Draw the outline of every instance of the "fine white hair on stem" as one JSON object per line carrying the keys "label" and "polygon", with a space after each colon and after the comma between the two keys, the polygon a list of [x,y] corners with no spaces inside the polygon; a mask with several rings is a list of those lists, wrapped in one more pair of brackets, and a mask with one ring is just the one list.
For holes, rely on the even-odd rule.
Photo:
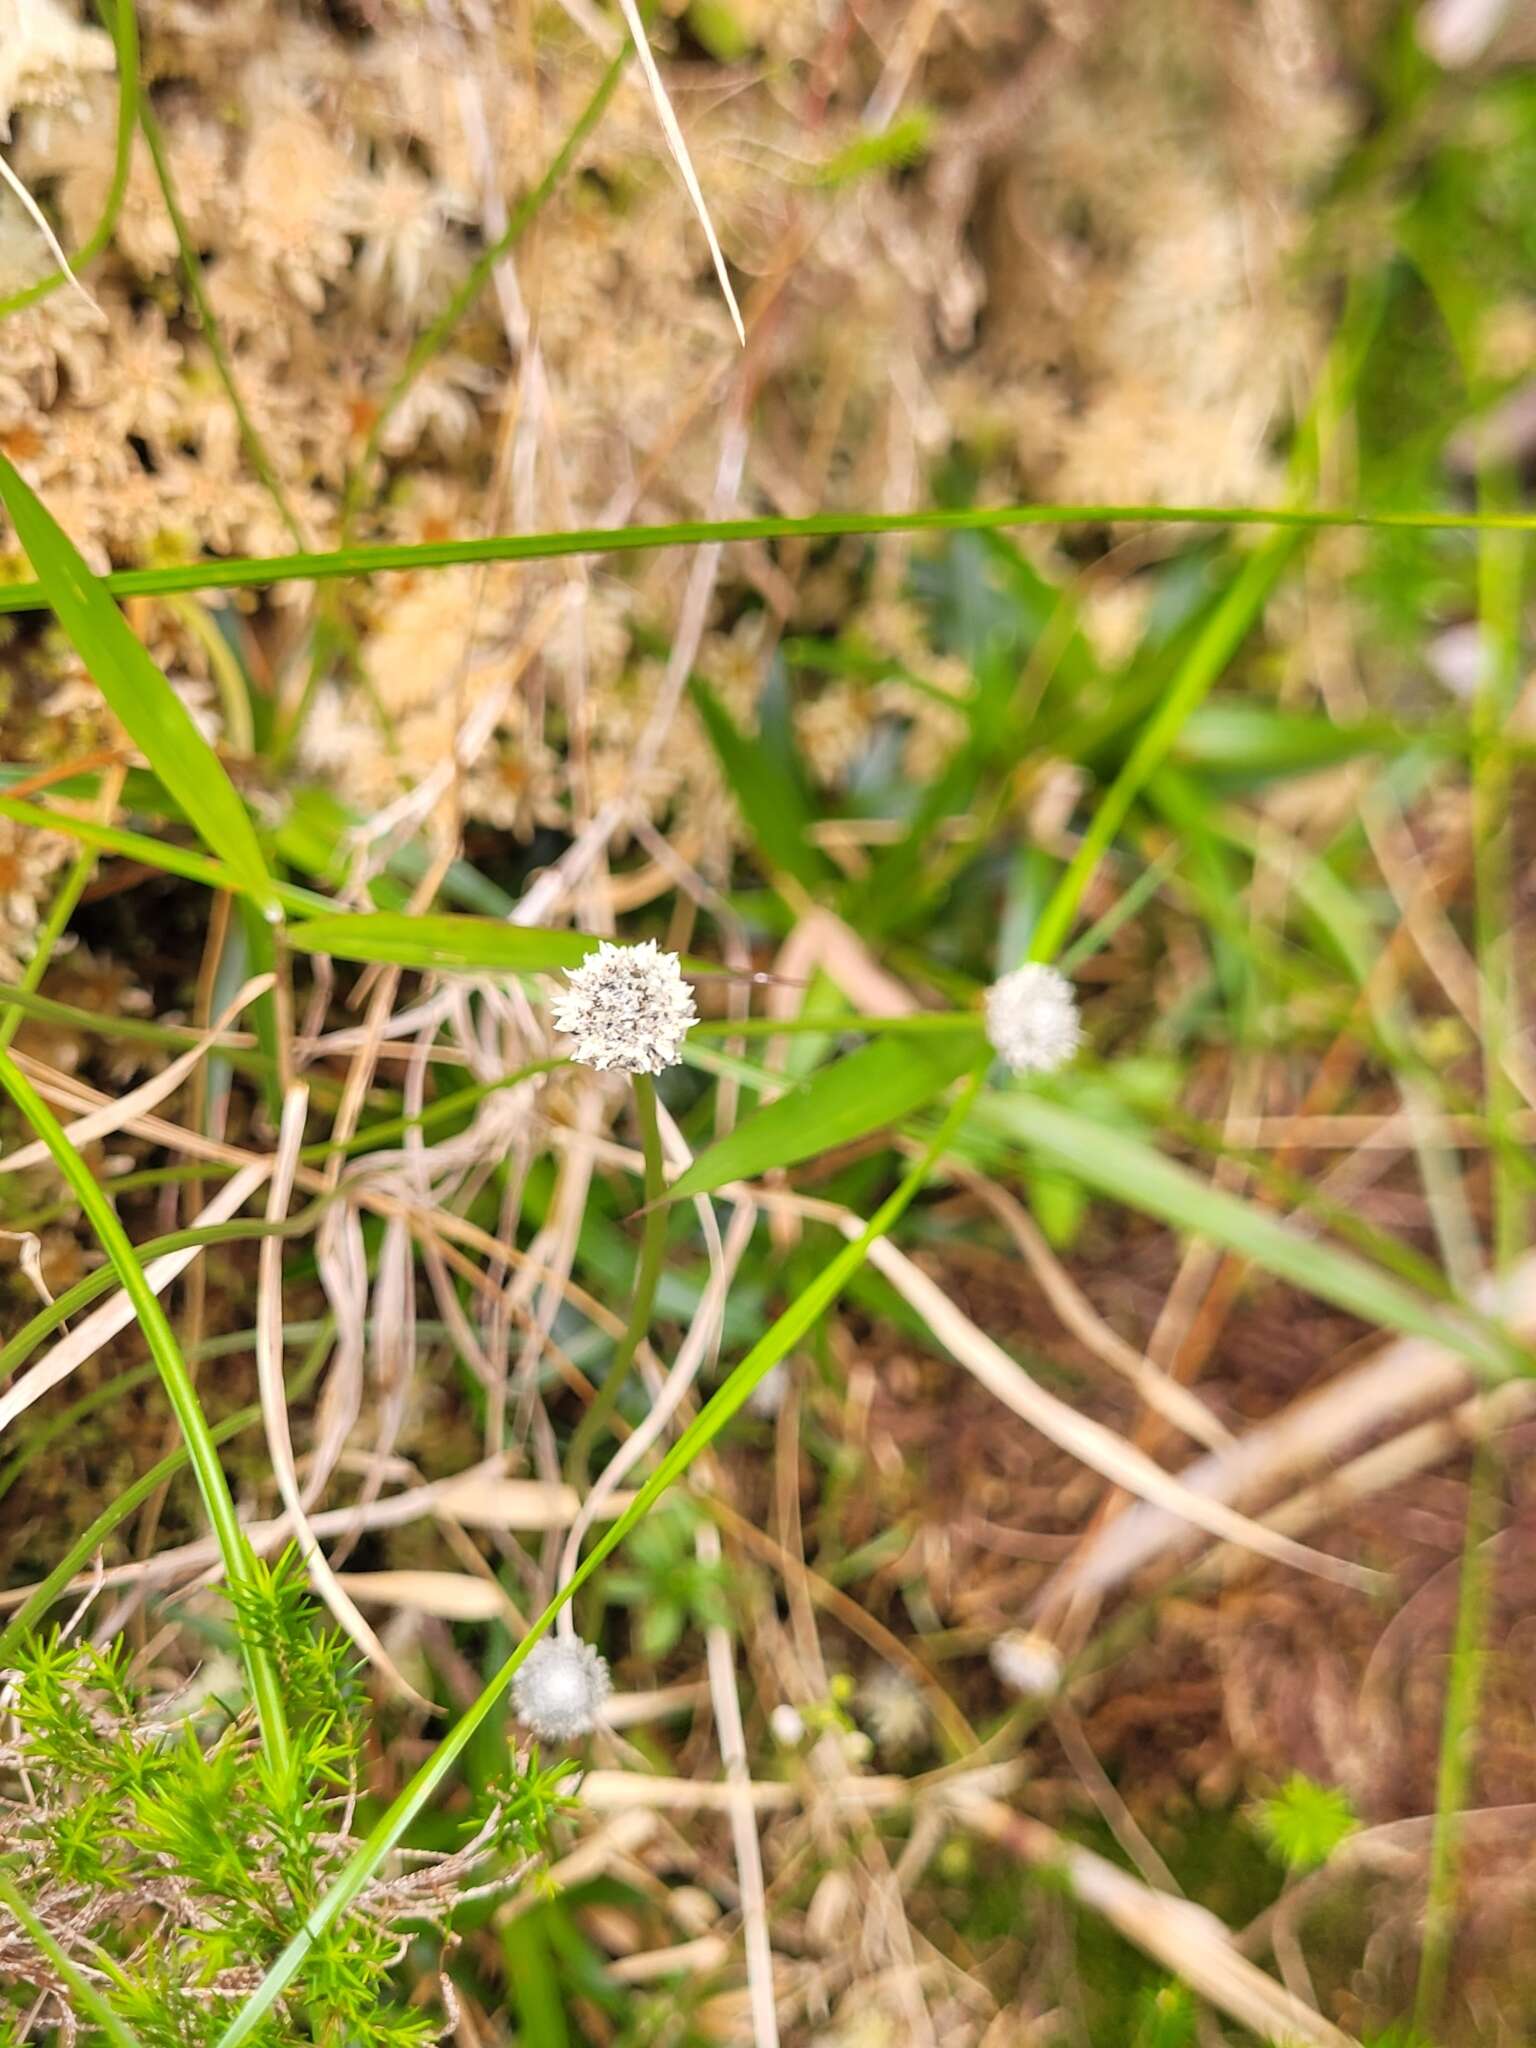
{"label": "fine white hair on stem", "polygon": [[715,268],[738,338],[744,348],[746,340],[743,321],[714,228],[683,136],[655,62],[635,0],[620,0],[620,7],[632,37],[662,128],[697,216],[703,228]]}
{"label": "fine white hair on stem", "polygon": [[555,1026],[574,1039],[571,1058],[599,1070],[654,1075],[677,1063],[685,1035],[697,1018],[692,992],[682,976],[677,955],[660,950],[653,939],[637,945],[619,946],[603,940],[569,975],[567,985],[554,996],[551,1009]]}
{"label": "fine white hair on stem", "polygon": [[990,1044],[1011,1069],[1022,1074],[1051,1072],[1070,1060],[1081,1044],[1082,1033],[1072,986],[1059,971],[1042,963],[1028,963],[1005,975],[988,990],[985,1001],[986,1029]]}
{"label": "fine white hair on stem", "polygon": [[534,1647],[512,1681],[516,1714],[539,1739],[560,1743],[591,1731],[612,1689],[608,1664],[596,1647],[573,1638],[544,1637]]}

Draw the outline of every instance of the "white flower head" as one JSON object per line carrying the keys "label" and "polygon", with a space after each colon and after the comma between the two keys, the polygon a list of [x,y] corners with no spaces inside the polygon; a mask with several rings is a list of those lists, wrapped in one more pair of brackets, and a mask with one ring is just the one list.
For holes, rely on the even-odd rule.
{"label": "white flower head", "polygon": [[888,1666],[879,1666],[866,1677],[859,1690],[858,1703],[863,1718],[878,1747],[888,1754],[899,1757],[921,1746],[929,1732],[929,1713],[922,1694],[909,1676]]}
{"label": "white flower head", "polygon": [[1011,1689],[1028,1697],[1043,1698],[1057,1691],[1062,1680],[1063,1662],[1059,1650],[1048,1638],[1032,1631],[1010,1631],[994,1639],[990,1649],[990,1660],[997,1675]]}
{"label": "white flower head", "polygon": [[745,1405],[749,1413],[761,1420],[772,1420],[780,1413],[789,1389],[789,1373],[784,1361],[776,1362],[747,1396]]}
{"label": "white flower head", "polygon": [[1055,969],[1041,963],[1029,963],[1007,974],[988,990],[985,1001],[987,1037],[995,1050],[1016,1073],[1042,1073],[1052,1071],[1069,1061],[1081,1045],[1082,1032],[1071,983]]}
{"label": "white flower head", "polygon": [[772,1709],[769,1718],[769,1729],[776,1744],[785,1749],[793,1749],[803,1741],[806,1731],[803,1717],[791,1703],[781,1702]]}
{"label": "white flower head", "polygon": [[513,1698],[517,1715],[540,1739],[559,1743],[589,1732],[612,1689],[607,1662],[594,1646],[573,1639],[545,1638],[538,1643],[513,1678]]}
{"label": "white flower head", "polygon": [[656,1075],[677,1062],[686,1032],[698,1020],[691,990],[682,976],[677,955],[659,950],[654,939],[630,947],[603,942],[568,977],[568,986],[553,997],[552,1014],[556,1027],[574,1038],[571,1057],[594,1068]]}

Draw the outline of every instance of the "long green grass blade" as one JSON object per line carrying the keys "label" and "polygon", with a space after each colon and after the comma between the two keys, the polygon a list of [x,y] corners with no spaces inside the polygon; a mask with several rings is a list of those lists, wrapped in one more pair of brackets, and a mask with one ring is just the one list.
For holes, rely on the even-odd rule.
{"label": "long green grass blade", "polygon": [[1354,1255],[1307,1236],[1250,1203],[1211,1184],[1133,1136],[1072,1110],[1022,1092],[988,1095],[978,1104],[974,1120],[994,1136],[1008,1137],[1105,1194],[1189,1234],[1204,1237],[1254,1262],[1270,1273],[1375,1325],[1433,1339],[1498,1380],[1533,1369],[1528,1357],[1469,1312],[1430,1301]]}
{"label": "long green grass blade", "polygon": [[[254,894],[254,887],[246,878],[221,862],[174,843],[0,794],[0,815],[35,829],[63,834],[95,848],[201,884],[208,888],[238,894]],[[316,893],[284,883],[269,881],[267,886],[284,909],[303,915],[334,912],[331,900]]]}
{"label": "long green grass blade", "polygon": [[578,932],[547,930],[467,915],[381,912],[316,916],[295,922],[287,936],[296,949],[351,961],[390,964],[421,970],[513,974],[552,972],[576,967],[600,942],[596,937]]}
{"label": "long green grass blade", "polygon": [[302,1967],[317,1938],[345,1912],[425,1807],[484,1721],[498,1707],[516,1671],[566,1603],[637,1526],[733,1416],[775,1363],[799,1343],[866,1259],[870,1245],[893,1227],[950,1141],[974,1093],[979,1067],[934,1140],[857,1239],[842,1248],[745,1356],[685,1431],[677,1438],[624,1513],[610,1525],[456,1725],[384,1813],[357,1852],[222,2035],[216,2048],[240,2048],[255,2032]]}
{"label": "long green grass blade", "polygon": [[146,757],[156,775],[210,847],[225,862],[268,915],[279,915],[279,904],[249,816],[216,755],[198,731],[188,711],[121,616],[115,603],[66,535],[7,458],[0,453],[0,494],[52,609],[120,723]]}
{"label": "long green grass blade", "polygon": [[[86,1568],[121,1524],[185,1467],[189,1458],[184,1444],[171,1451],[118,1493],[67,1548],[47,1574],[32,1590],[0,1634],[0,1659],[13,1659],[20,1641],[39,1623],[79,1571]],[[232,1415],[210,1430],[210,1438],[216,1446],[254,1426],[262,1419],[259,1406],[251,1406]]]}
{"label": "long green grass blade", "polygon": [[205,342],[236,419],[246,455],[296,546],[303,548],[306,538],[279,476],[245,405],[229,352],[223,340],[205,285],[201,259],[178,200],[170,170],[169,159],[156,117],[147,99],[141,99],[138,109],[139,124],[155,170],[179,252],[182,269]]}
{"label": "long green grass blade", "polygon": [[[1152,524],[1227,528],[1264,527],[1307,530],[1341,528],[1423,531],[1536,531],[1536,512],[1473,513],[1447,508],[1377,510],[1365,508],[1232,507],[1055,503],[1051,504],[918,509],[902,513],[834,512],[798,517],[776,515],[526,534],[505,534],[416,543],[374,544],[277,556],[233,558],[117,572],[102,581],[115,595],[158,594],[220,588],[260,588],[287,581],[317,581],[470,563],[550,559],[755,540],[1003,530],[1039,526]],[[49,601],[40,583],[21,583],[0,588],[0,612],[45,609]]]}
{"label": "long green grass blade", "polygon": [[[0,1048],[0,1084],[46,1147],[99,1241],[133,1307],[186,1444],[198,1487],[232,1588],[251,1584],[250,1553],[209,1429],[171,1325],[113,1208],[53,1114],[8,1052]],[[248,1640],[243,1646],[253,1695],[260,1716],[264,1741],[274,1767],[287,1770],[290,1746],[278,1675],[264,1647]]]}
{"label": "long green grass blade", "polygon": [[1098,865],[1148,781],[1170,751],[1189,718],[1227,666],[1258,615],[1298,542],[1294,533],[1282,531],[1252,554],[1186,655],[1158,709],[1144,725],[1128,758],[1099,804],[1075,854],[1044,909],[1031,939],[1030,959],[1049,961],[1061,951],[1069,934],[1082,896]]}
{"label": "long green grass blade", "polygon": [[754,843],[772,873],[789,875],[811,892],[823,889],[833,878],[833,869],[810,835],[814,814],[806,791],[783,758],[739,729],[718,696],[702,678],[690,681],[690,693]]}
{"label": "long green grass blade", "polygon": [[347,485],[343,534],[366,486],[385,428],[424,368],[439,354],[507,254],[516,246],[558,187],[605,112],[630,60],[631,46],[626,42],[621,46],[538,183],[519,202],[500,235],[482,251],[444,307],[413,346],[397,378],[386,395],[369,430],[363,454]]}

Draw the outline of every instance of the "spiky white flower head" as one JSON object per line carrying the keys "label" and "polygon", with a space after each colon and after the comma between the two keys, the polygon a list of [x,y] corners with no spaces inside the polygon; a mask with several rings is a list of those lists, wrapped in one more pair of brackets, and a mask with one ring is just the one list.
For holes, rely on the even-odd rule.
{"label": "spiky white flower head", "polygon": [[594,1646],[572,1639],[544,1637],[534,1648],[513,1679],[513,1697],[517,1715],[540,1739],[559,1743],[586,1733],[592,1728],[612,1688],[607,1662]]}
{"label": "spiky white flower head", "polygon": [[879,1666],[866,1677],[859,1690],[858,1707],[880,1750],[894,1756],[906,1755],[926,1740],[929,1730],[928,1706],[910,1677],[888,1666]]}
{"label": "spiky white flower head", "polygon": [[1043,1698],[1055,1692],[1060,1686],[1064,1662],[1057,1647],[1046,1637],[1034,1632],[1011,1631],[995,1638],[990,1649],[990,1661],[998,1677],[1012,1689],[1028,1697]]}
{"label": "spiky white flower head", "polygon": [[575,1038],[570,1057],[593,1068],[656,1075],[677,1062],[686,1032],[698,1020],[691,990],[683,979],[677,955],[659,950],[654,939],[630,947],[601,942],[568,977],[568,986],[553,997],[552,1014],[556,1027]]}
{"label": "spiky white flower head", "polygon": [[1042,963],[1029,963],[1007,974],[987,991],[985,1002],[987,1036],[995,1051],[1017,1073],[1045,1073],[1062,1066],[1075,1054],[1083,1037],[1072,986],[1058,971]]}

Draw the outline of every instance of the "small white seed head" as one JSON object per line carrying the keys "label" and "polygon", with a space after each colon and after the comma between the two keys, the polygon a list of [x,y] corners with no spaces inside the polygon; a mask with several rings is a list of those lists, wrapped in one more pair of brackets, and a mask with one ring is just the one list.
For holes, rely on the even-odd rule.
{"label": "small white seed head", "polygon": [[769,1718],[769,1728],[775,1742],[781,1747],[787,1749],[794,1749],[803,1741],[806,1732],[803,1718],[800,1713],[791,1703],[781,1702],[772,1709]]}
{"label": "small white seed head", "polygon": [[929,1733],[929,1711],[921,1692],[909,1676],[886,1665],[874,1669],[860,1685],[857,1702],[862,1718],[881,1752],[898,1757],[909,1753],[926,1741]]}
{"label": "small white seed head", "polygon": [[553,997],[552,1014],[556,1028],[574,1037],[571,1058],[592,1068],[656,1075],[677,1062],[685,1036],[697,1018],[692,992],[682,976],[677,955],[659,950],[654,939],[630,947],[603,942],[568,976],[568,985]]}
{"label": "small white seed head", "polygon": [[607,1662],[594,1646],[572,1639],[544,1638],[536,1645],[513,1679],[513,1698],[517,1715],[541,1741],[562,1742],[589,1732],[612,1689]]}
{"label": "small white seed head", "polygon": [[747,1397],[744,1405],[750,1414],[761,1420],[772,1420],[780,1413],[789,1389],[789,1376],[787,1367],[782,1360],[773,1365]]}
{"label": "small white seed head", "polygon": [[1057,970],[1041,963],[1029,963],[1007,974],[988,990],[985,1003],[987,1036],[996,1053],[1017,1073],[1043,1073],[1058,1069],[1074,1056],[1083,1038],[1072,986]]}
{"label": "small white seed head", "polygon": [[1013,1690],[1028,1697],[1043,1698],[1056,1692],[1061,1684],[1063,1662],[1059,1650],[1047,1637],[1031,1631],[1011,1631],[995,1638],[990,1649],[990,1661],[998,1677]]}

